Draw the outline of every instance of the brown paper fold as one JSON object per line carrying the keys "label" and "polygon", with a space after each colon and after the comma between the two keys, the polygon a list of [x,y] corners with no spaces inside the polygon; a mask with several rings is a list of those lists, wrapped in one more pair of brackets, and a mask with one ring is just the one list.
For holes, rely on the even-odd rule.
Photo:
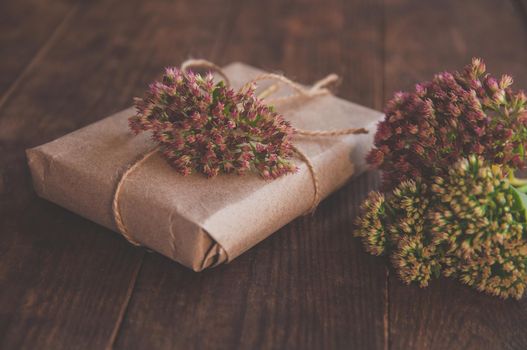
{"label": "brown paper fold", "polygon": [[[154,155],[127,177],[121,194],[120,203],[123,220],[133,238],[148,247],[197,271],[230,261],[309,209],[314,192],[311,176],[305,163],[297,161],[299,172],[268,182],[253,174],[243,176],[223,175],[210,179],[198,174],[185,177],[177,174],[160,155]],[[122,172],[140,156],[154,146],[147,135],[133,136],[128,129],[127,118],[134,113],[133,109],[127,109],[51,142],[27,151],[36,194],[117,232],[112,213],[112,201],[116,185]],[[376,123],[384,116],[380,113],[330,95],[308,99],[302,99],[277,108],[295,127],[311,130],[327,130],[362,126],[371,131],[366,135],[354,135],[334,137],[297,137],[294,142],[312,161],[319,176],[322,199],[343,185],[352,175],[365,169],[364,157],[371,145]],[[234,88],[238,88],[263,71],[240,63],[233,63],[224,69]],[[277,96],[290,93],[284,87]]]}

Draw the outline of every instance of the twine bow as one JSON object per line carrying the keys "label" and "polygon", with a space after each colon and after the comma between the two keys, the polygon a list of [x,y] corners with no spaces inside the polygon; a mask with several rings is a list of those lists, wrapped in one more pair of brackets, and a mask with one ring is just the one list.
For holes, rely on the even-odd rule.
{"label": "twine bow", "polygon": [[[279,88],[279,84],[281,83],[289,87],[295,92],[291,95],[272,99],[266,99],[267,104],[277,104],[289,101],[298,98],[304,98],[311,99],[318,96],[326,95],[331,93],[327,86],[336,82],[340,78],[335,74],[331,74],[313,84],[311,88],[306,88],[281,75],[272,73],[266,73],[260,75],[246,83],[240,90],[241,92],[257,82],[265,80],[272,80],[277,82],[259,94],[259,98],[264,99],[276,92]],[[141,245],[130,234],[123,220],[119,203],[123,185],[128,176],[154,154],[158,153],[159,147],[156,147],[141,156],[126,169],[120,177],[116,187],[112,204],[113,215],[117,227],[121,234],[131,243],[137,246]],[[293,145],[293,150],[302,161],[305,162],[310,172],[314,190],[314,196],[308,213],[312,213],[316,208],[320,200],[320,188],[317,172],[312,162],[306,154],[297,147]],[[351,128],[331,130],[307,130],[294,128],[294,134],[307,137],[328,136],[332,137],[346,135],[367,133],[367,130],[363,128]],[[201,59],[190,59],[182,63],[180,68],[182,72],[186,72],[189,68],[208,69],[215,72],[222,77],[226,86],[230,86],[230,80],[222,69],[215,64],[209,61]]]}

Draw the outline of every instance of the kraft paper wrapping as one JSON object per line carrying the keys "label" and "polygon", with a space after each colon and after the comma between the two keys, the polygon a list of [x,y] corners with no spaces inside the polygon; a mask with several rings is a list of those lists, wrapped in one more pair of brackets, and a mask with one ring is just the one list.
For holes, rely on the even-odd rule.
{"label": "kraft paper wrapping", "polygon": [[[142,244],[196,271],[229,262],[295,218],[305,213],[310,207],[314,193],[311,175],[305,163],[295,160],[299,168],[298,173],[267,181],[255,175],[222,175],[209,179],[199,174],[184,176],[177,174],[159,154],[150,158],[128,177],[122,189],[120,203],[123,220],[133,238]],[[135,112],[130,108],[41,146],[26,151],[35,189],[38,195],[117,232],[112,212],[112,202],[115,188],[120,176],[129,165],[154,146],[147,132],[134,137],[128,129],[127,118]],[[364,156],[371,146],[376,123],[384,117],[381,113],[349,102],[328,94],[308,100],[304,99],[277,108],[295,127],[311,130],[326,130],[353,127],[365,127],[370,134],[333,137],[295,137],[294,142],[312,161],[318,173],[322,198],[339,188],[353,175],[365,170]],[[234,88],[239,88],[246,82],[264,72],[241,63],[233,63],[224,69]],[[287,88],[282,88],[275,96],[291,93]]]}

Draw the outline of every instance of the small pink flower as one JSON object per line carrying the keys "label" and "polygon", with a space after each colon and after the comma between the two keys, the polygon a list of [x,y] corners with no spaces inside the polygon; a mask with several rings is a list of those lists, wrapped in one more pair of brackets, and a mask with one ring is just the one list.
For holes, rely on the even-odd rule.
{"label": "small pink flower", "polygon": [[[161,81],[151,83],[144,97],[135,99],[136,115],[129,119],[130,129],[136,134],[145,131],[152,131],[153,140],[161,145],[161,152],[180,174],[187,175],[196,170],[209,177],[216,176],[219,172],[244,174],[248,171],[255,171],[265,178],[273,178],[297,171],[289,159],[293,154],[291,139],[294,131],[290,124],[255,96],[254,92],[255,88],[254,84],[244,91],[238,92],[226,87],[222,82],[215,84],[211,74],[203,76],[190,72],[184,73],[177,69],[168,67]],[[275,164],[283,164],[279,169]]]}
{"label": "small pink flower", "polygon": [[435,175],[442,176],[448,167],[470,152],[474,152],[505,167],[514,169],[524,167],[526,161],[524,151],[527,147],[527,98],[523,92],[514,92],[511,88],[512,78],[505,74],[499,81],[485,72],[485,64],[479,59],[473,59],[472,63],[461,71],[452,73],[446,72],[436,74],[431,81],[417,84],[414,92],[397,92],[386,105],[385,118],[379,125],[374,140],[374,148],[367,157],[367,162],[383,171],[383,187],[387,190],[397,185],[400,181],[413,179],[417,174],[426,175],[428,179]]}

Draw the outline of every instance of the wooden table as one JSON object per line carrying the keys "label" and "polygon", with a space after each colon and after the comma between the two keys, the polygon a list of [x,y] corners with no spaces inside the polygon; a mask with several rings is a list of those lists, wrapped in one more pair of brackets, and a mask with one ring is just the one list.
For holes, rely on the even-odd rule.
{"label": "wooden table", "polygon": [[0,348],[4,349],[97,349],[112,346],[119,349],[260,348],[319,349],[324,348],[401,349],[527,349],[527,305],[525,301],[504,301],[475,292],[455,281],[442,278],[425,289],[401,284],[385,259],[368,256],[351,233],[358,206],[368,191],[378,186],[378,176],[372,173],[360,176],[322,203],[314,216],[299,218],[230,264],[197,274],[163,257],[132,246],[116,234],[35,196],[23,150],[54,139],[128,106],[167,65],[176,65],[190,56],[207,58],[222,64],[240,60],[269,70],[280,70],[305,84],[333,71],[345,78],[338,95],[379,110],[397,89],[411,89],[415,82],[429,78],[437,71],[461,68],[474,56],[484,57],[491,72],[513,74],[518,87],[527,88],[527,0],[426,1],[422,0],[230,1],[208,0],[179,1],[107,0],[4,0],[0,2]]}

